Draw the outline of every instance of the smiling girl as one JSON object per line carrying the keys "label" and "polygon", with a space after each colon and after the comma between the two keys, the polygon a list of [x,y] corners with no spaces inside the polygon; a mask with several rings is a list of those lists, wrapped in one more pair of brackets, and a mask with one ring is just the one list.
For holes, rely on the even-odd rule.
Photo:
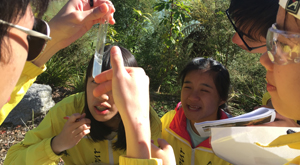
{"label": "smiling girl", "polygon": [[[89,163],[115,164],[119,164],[119,155],[126,155],[126,144],[125,131],[122,119],[117,109],[112,94],[112,90],[96,98],[93,94],[93,90],[100,84],[95,83],[93,76],[92,78],[93,58],[89,63],[86,75],[86,91],[81,93],[76,94],[64,99],[52,108],[38,127],[28,132],[22,142],[11,147],[8,152],[5,163],[9,164],[13,163],[18,164],[54,164],[58,162],[60,157],[64,160],[65,164],[91,164]],[[151,137],[155,141],[161,134],[161,123],[155,111],[151,109],[150,114]],[[120,47],[125,66],[137,67],[137,63],[133,55],[127,49]],[[105,51],[102,68],[103,72],[111,68],[110,61],[110,52],[111,46],[106,46]]]}
{"label": "smiling girl", "polygon": [[202,122],[211,120],[215,120],[228,118],[228,115],[221,109],[225,107],[225,102],[227,101],[230,82],[229,74],[226,68],[218,62],[212,59],[196,58],[189,62],[180,74],[181,88],[181,101],[174,110],[170,111],[162,117],[162,136],[173,148],[176,159],[176,163],[181,165],[202,164],[204,165],[209,164],[229,164],[229,163],[216,156],[212,151],[209,141],[209,138],[204,138],[200,136],[195,127],[194,124],[198,122]]}

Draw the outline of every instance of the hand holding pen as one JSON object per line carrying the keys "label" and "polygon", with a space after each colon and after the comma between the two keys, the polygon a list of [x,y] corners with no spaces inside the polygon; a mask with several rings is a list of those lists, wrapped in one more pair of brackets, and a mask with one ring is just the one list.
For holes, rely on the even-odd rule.
{"label": "hand holding pen", "polygon": [[82,114],[76,113],[70,116],[64,117],[65,119],[68,118],[68,119],[63,128],[63,129],[60,134],[53,138],[51,145],[52,149],[54,153],[58,154],[77,145],[80,140],[86,135],[90,133],[90,123],[91,123],[90,119],[85,118],[86,114],[84,113]]}

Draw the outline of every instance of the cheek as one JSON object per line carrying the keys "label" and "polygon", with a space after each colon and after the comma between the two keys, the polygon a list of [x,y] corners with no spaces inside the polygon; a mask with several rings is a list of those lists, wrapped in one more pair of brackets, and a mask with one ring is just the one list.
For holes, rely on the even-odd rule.
{"label": "cheek", "polygon": [[[278,92],[279,97],[283,98],[289,98],[293,99],[289,101],[293,102],[291,101],[294,100],[299,100],[300,98],[300,64],[290,64],[291,66],[289,66],[287,65],[279,68],[274,67],[274,78],[276,83],[276,87]],[[293,65],[298,67],[291,67]]]}

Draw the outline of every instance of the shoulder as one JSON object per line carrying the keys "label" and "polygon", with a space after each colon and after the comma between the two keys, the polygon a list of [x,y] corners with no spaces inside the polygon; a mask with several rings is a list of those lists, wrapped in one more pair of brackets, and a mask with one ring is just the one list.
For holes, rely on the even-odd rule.
{"label": "shoulder", "polygon": [[84,92],[79,93],[75,94],[63,99],[63,100],[58,103],[52,108],[51,108],[49,112],[55,113],[52,111],[56,111],[59,110],[61,114],[61,112],[63,112],[67,115],[71,115],[75,113],[81,113],[84,107],[85,101],[84,96]]}
{"label": "shoulder", "polygon": [[159,125],[160,127],[161,123],[160,118],[159,117],[155,110],[151,107],[150,108],[150,121],[151,127],[154,125]]}
{"label": "shoulder", "polygon": [[171,122],[174,117],[176,113],[176,110],[172,110],[168,112],[161,118],[162,125],[163,123],[163,127],[165,127],[164,124],[165,125]]}
{"label": "shoulder", "polygon": [[161,121],[164,122],[169,122],[167,121],[171,122],[171,121],[174,117],[177,111],[179,111],[181,108],[181,102],[179,102],[175,108],[174,110],[171,110],[166,113],[162,118]]}

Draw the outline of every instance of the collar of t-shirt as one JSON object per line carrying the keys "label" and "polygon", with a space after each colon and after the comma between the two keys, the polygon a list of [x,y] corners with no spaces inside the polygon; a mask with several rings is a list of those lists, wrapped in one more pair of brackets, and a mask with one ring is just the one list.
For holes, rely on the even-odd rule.
{"label": "collar of t-shirt", "polygon": [[191,123],[189,119],[187,119],[187,130],[190,136],[192,144],[193,149],[194,148],[200,144],[202,142],[208,138],[209,137],[202,137],[195,133],[192,128],[191,125]]}

